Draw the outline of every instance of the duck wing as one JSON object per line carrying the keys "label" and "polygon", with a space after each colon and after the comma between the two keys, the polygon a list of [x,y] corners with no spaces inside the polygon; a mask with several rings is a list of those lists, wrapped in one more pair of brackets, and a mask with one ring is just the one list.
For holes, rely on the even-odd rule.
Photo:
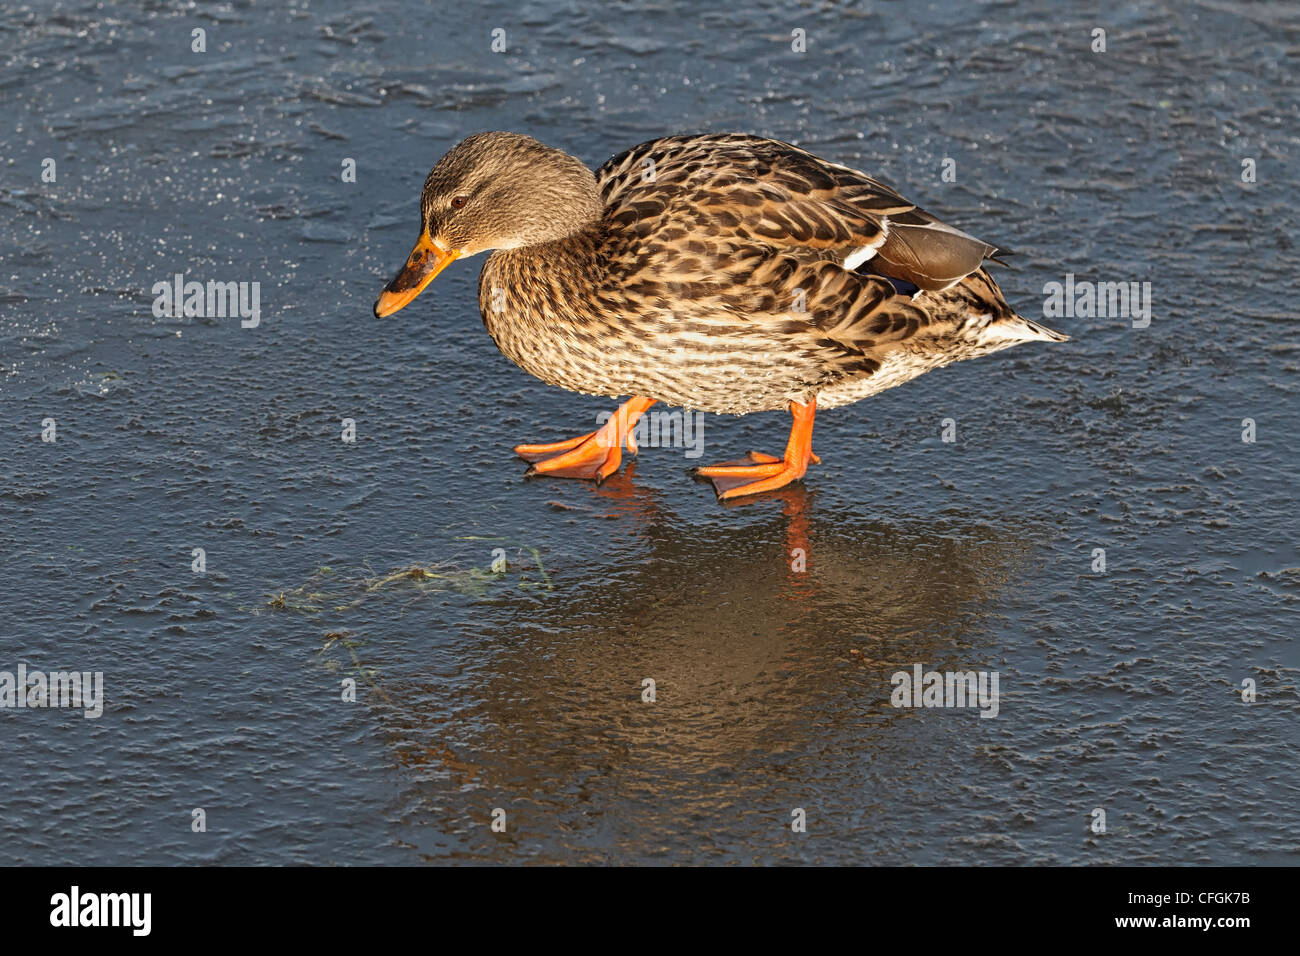
{"label": "duck wing", "polygon": [[653,231],[680,228],[684,240],[694,233],[713,240],[722,237],[757,243],[806,259],[829,259],[852,271],[864,266],[871,272],[908,282],[926,291],[944,290],[981,268],[985,259],[997,255],[998,248],[948,225],[882,183],[855,169],[826,161],[792,144],[740,134],[669,137],[644,143],[612,158],[596,174],[612,223],[644,236]]}

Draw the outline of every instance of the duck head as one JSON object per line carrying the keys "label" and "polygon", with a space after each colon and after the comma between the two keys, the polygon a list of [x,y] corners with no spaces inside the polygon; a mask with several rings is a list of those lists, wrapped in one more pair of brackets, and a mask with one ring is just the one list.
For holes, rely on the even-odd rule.
{"label": "duck head", "polygon": [[599,219],[603,207],[594,175],[580,160],[525,135],[506,132],[487,132],[467,137],[438,161],[427,178],[421,196],[421,233],[405,264],[384,289],[373,307],[376,317],[387,317],[409,304],[451,261],[487,250],[514,248],[565,239]]}

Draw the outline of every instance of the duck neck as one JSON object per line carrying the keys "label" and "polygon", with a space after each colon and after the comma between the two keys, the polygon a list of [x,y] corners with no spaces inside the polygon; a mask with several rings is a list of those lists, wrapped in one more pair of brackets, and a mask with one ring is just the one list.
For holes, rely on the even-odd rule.
{"label": "duck neck", "polygon": [[598,266],[598,254],[600,227],[598,222],[591,222],[562,237],[493,253],[488,262],[488,267],[495,263],[503,270],[517,274],[518,279],[535,282],[541,275],[548,275],[556,281],[574,280],[584,277],[589,279]]}
{"label": "duck neck", "polygon": [[584,299],[600,282],[602,263],[600,248],[601,224],[594,222],[561,238],[493,252],[485,263],[480,278],[480,305],[485,321],[491,325],[493,319],[508,319],[513,316],[552,314],[573,314],[584,310]]}

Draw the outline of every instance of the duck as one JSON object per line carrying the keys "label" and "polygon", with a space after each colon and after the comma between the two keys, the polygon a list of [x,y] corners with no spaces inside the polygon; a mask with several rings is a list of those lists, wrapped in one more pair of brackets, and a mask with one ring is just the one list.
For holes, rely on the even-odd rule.
{"label": "duck", "polygon": [[656,402],[688,410],[737,415],[788,409],[793,421],[783,455],[756,453],[696,469],[723,501],[774,491],[801,479],[820,458],[811,450],[815,413],[857,402],[937,368],[1032,341],[1066,342],[1068,336],[1016,314],[987,268],[1007,252],[947,224],[871,176],[785,142],[741,133],[670,135],[619,152],[593,172],[580,159],[526,135],[496,130],[467,136],[435,163],[420,193],[420,233],[405,263],[383,289],[372,310],[378,319],[391,316],[412,302],[452,262],[488,252],[479,276],[478,304],[486,330],[502,353],[521,369],[549,384],[579,393],[626,399],[600,428],[563,441],[515,445],[514,452],[531,465],[525,474],[602,481],[619,470],[624,450],[636,455],[635,424]]}

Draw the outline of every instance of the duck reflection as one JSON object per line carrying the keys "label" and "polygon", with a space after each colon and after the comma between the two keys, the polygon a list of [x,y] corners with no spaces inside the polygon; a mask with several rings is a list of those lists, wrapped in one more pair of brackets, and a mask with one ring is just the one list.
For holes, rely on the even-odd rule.
{"label": "duck reflection", "polygon": [[[835,749],[846,773],[859,772],[876,751],[889,747],[890,727],[910,713],[891,708],[889,675],[920,661],[928,667],[963,669],[989,666],[992,600],[1018,572],[1030,553],[1027,531],[958,518],[913,527],[822,512],[812,495],[798,485],[702,519],[675,513],[627,473],[595,490],[592,511],[579,514],[574,532],[599,536],[611,549],[593,565],[549,569],[556,586],[536,600],[496,599],[478,605],[470,641],[481,648],[482,658],[459,669],[453,679],[402,689],[402,681],[387,681],[395,741],[406,767],[490,790],[471,815],[482,822],[498,800],[537,815],[549,801],[650,800],[657,815],[702,801],[714,809],[743,799],[745,805],[782,804],[781,791],[797,789],[807,761]],[[432,693],[446,705],[435,719],[423,713]]]}

